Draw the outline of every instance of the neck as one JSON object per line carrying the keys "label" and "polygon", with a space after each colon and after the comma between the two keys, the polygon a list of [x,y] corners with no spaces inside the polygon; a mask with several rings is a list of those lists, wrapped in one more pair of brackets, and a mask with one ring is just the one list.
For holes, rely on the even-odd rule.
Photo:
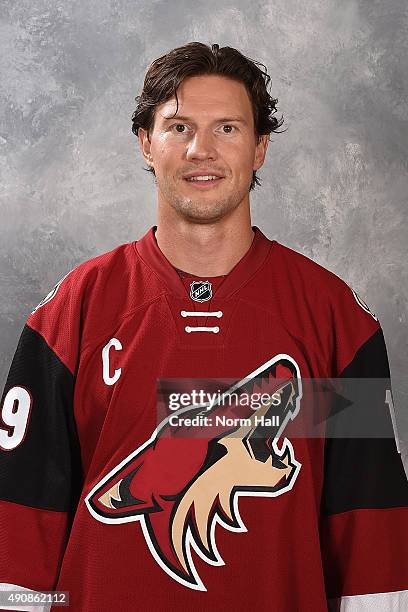
{"label": "neck", "polygon": [[248,215],[233,215],[214,222],[201,223],[193,222],[184,218],[159,216],[155,235],[159,248],[172,265],[186,272],[199,276],[216,276],[228,274],[249,249],[254,236],[248,207]]}

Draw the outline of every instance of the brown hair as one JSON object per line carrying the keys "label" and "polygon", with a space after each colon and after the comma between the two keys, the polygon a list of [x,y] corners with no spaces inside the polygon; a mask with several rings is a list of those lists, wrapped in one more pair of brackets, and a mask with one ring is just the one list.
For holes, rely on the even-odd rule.
{"label": "brown hair", "polygon": [[[278,121],[273,115],[276,111],[276,104],[279,100],[271,97],[267,90],[271,79],[265,66],[259,62],[250,59],[234,48],[230,47],[221,47],[217,44],[209,45],[198,42],[192,42],[174,49],[154,61],[149,67],[145,77],[142,93],[134,99],[137,103],[136,109],[132,115],[132,131],[137,137],[139,127],[145,128],[150,138],[150,132],[153,128],[155,110],[157,106],[175,96],[177,105],[175,115],[178,110],[177,88],[186,77],[211,74],[222,75],[241,82],[245,85],[251,101],[254,117],[255,134],[259,143],[259,136],[274,132],[279,133],[277,129],[283,124],[283,117]],[[260,181],[254,170],[250,188],[250,192]],[[155,174],[154,168],[148,166],[144,169]]]}

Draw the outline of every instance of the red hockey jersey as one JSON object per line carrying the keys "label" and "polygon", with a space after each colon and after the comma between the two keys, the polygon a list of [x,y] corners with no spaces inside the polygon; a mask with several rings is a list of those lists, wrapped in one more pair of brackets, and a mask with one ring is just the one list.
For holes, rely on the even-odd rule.
{"label": "red hockey jersey", "polygon": [[[0,590],[69,591],[70,609],[80,612],[147,610],[272,610],[278,612],[322,612],[328,610],[407,610],[408,604],[408,485],[393,432],[388,361],[382,330],[376,316],[344,281],[303,255],[267,237],[257,228],[249,251],[226,276],[202,278],[177,271],[158,248],[153,226],[140,240],[123,245],[82,264],[66,275],[27,318],[2,396],[0,432]],[[305,381],[328,378],[351,380],[378,379],[381,387],[375,399],[361,400],[354,414],[376,415],[385,427],[382,438],[353,435],[353,418],[341,422],[341,435],[323,437],[329,421],[321,420],[322,436],[290,435],[291,428],[302,421]],[[219,391],[211,407],[202,397],[191,399],[189,380]],[[244,392],[264,391],[269,400],[259,408],[238,405]],[[277,399],[279,419],[270,418],[273,398]],[[168,399],[181,401],[183,391],[190,398],[185,404],[165,404]],[[4,603],[1,609],[40,610],[36,607],[8,608]],[[236,393],[235,406],[222,403]],[[204,418],[216,420],[208,428]]]}

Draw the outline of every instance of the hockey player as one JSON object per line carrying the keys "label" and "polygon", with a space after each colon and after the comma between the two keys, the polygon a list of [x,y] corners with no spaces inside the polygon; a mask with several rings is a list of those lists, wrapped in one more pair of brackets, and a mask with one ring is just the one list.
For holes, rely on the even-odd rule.
{"label": "hockey player", "polygon": [[[127,612],[133,610],[270,610],[277,612],[408,610],[408,485],[394,434],[390,375],[383,333],[377,317],[343,279],[264,233],[251,223],[249,193],[259,182],[256,173],[265,161],[270,135],[283,124],[274,117],[277,101],[268,94],[269,75],[234,48],[191,43],[161,56],[149,67],[133,118],[133,129],[157,188],[157,223],[140,238],[91,259],[68,273],[27,317],[1,400],[0,441],[0,578],[3,594],[2,609],[55,610],[66,592],[74,612]],[[319,399],[309,395],[310,381],[333,379],[338,386],[326,414],[307,435],[299,435],[310,408],[317,408]],[[342,394],[349,384],[364,383],[352,401],[345,402]],[[366,435],[374,421],[377,435]],[[45,599],[46,591],[55,591],[52,601]]]}

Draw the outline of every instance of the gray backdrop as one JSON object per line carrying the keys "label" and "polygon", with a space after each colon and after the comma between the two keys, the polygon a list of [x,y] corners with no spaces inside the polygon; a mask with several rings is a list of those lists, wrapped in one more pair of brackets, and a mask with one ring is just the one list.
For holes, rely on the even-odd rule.
{"label": "gray backdrop", "polygon": [[213,1],[198,4],[184,0],[86,0],[82,1],[2,0],[0,7],[0,170],[1,174],[0,257],[0,379],[2,389],[18,337],[29,313],[63,275],[82,261],[142,236],[155,220],[155,192],[152,177],[144,171],[136,137],[131,133],[131,114],[149,62],[172,48],[193,40],[234,46],[267,66],[272,79],[272,94],[279,99],[277,117],[283,113],[288,131],[272,136],[266,163],[259,173],[264,184],[251,193],[253,220],[267,235],[303,253],[342,277],[361,295],[380,319],[388,346],[400,437],[408,441],[407,319],[408,263],[406,255],[408,216],[407,199],[408,85],[408,7],[405,0],[337,0]]}

